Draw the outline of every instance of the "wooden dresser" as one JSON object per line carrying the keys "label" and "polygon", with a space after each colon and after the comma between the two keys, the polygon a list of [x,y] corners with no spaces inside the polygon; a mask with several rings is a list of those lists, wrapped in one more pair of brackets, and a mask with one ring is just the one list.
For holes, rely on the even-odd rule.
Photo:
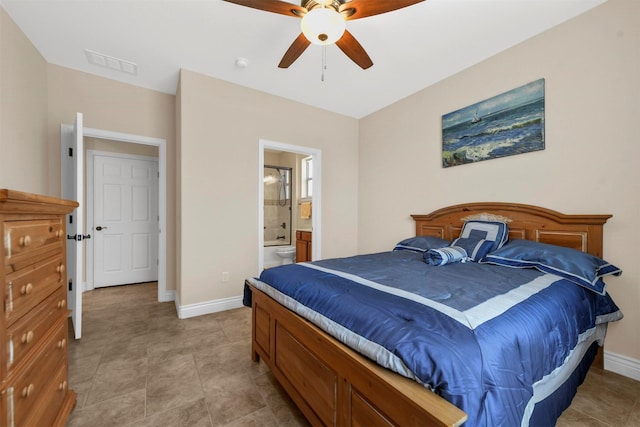
{"label": "wooden dresser", "polygon": [[14,427],[23,426],[63,426],[76,403],[76,393],[68,389],[68,317],[66,284],[66,246],[65,215],[78,206],[76,202],[9,190],[0,190],[0,232],[4,243],[1,247],[3,261],[0,265],[0,284],[2,291],[4,315],[0,317],[0,344],[2,359],[0,366],[0,426]]}

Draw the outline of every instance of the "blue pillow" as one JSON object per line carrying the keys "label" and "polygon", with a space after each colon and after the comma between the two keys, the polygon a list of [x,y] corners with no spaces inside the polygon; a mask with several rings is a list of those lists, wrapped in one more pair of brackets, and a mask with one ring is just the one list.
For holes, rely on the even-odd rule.
{"label": "blue pillow", "polygon": [[609,275],[619,276],[622,272],[619,268],[601,259],[590,254],[569,248],[532,241],[519,239],[511,241],[500,249],[485,256],[480,262],[519,268],[535,268],[543,272],[554,274],[602,295],[605,295],[605,284],[601,277]]}
{"label": "blue pillow", "polygon": [[448,241],[437,237],[431,236],[418,236],[405,239],[401,241],[395,246],[394,251],[406,250],[419,253],[423,253],[433,248],[439,248],[447,246],[449,243]]}
{"label": "blue pillow", "polygon": [[448,246],[441,248],[427,250],[429,251],[424,252],[423,257],[424,262],[431,265],[440,266],[452,263],[461,262],[465,262],[467,259],[467,253],[464,248],[456,246]]}
{"label": "blue pillow", "polygon": [[455,246],[462,247],[466,252],[468,256],[471,261],[479,261],[488,254],[493,246],[494,242],[489,240],[482,239],[462,238],[457,238],[451,242],[450,246]]}
{"label": "blue pillow", "polygon": [[509,231],[506,222],[481,220],[469,220],[464,223],[459,237],[462,238],[483,239],[492,242],[491,252],[503,246],[508,240]]}

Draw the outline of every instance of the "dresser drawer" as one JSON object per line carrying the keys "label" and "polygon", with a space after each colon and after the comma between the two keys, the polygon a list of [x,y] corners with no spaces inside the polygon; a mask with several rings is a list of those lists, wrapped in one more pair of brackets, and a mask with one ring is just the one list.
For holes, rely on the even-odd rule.
{"label": "dresser drawer", "polygon": [[64,288],[63,284],[66,280],[66,274],[64,268],[63,258],[59,256],[58,256],[41,261],[28,268],[6,276],[5,291],[5,314],[8,326],[27,313],[46,298],[58,288]]}
{"label": "dresser drawer", "polygon": [[35,410],[43,405],[47,405],[49,399],[45,392],[49,389],[49,384],[62,365],[66,367],[65,358],[59,354],[67,351],[66,346],[60,347],[60,343],[67,338],[66,319],[61,318],[55,326],[54,333],[47,336],[47,342],[38,356],[16,375],[10,375],[6,380],[3,398],[9,399],[4,403],[11,413],[15,426],[22,426],[27,417],[31,416],[30,412]]}
{"label": "dresser drawer", "polygon": [[52,426],[54,422],[59,416],[60,409],[69,391],[67,377],[67,364],[63,364],[58,367],[56,372],[46,387],[43,393],[40,397],[38,404],[30,413],[24,423],[25,426]]}
{"label": "dresser drawer", "polygon": [[31,264],[61,251],[65,237],[64,225],[59,217],[51,219],[24,221],[8,221],[4,223],[5,264],[7,272],[13,272],[21,269]]}
{"label": "dresser drawer", "polygon": [[[9,375],[13,368],[19,365],[24,358],[34,349],[38,348],[49,331],[60,318],[66,318],[67,311],[66,295],[61,287],[48,297],[33,310],[15,322],[7,331],[7,371]],[[66,347],[66,339],[59,344],[63,347]]]}

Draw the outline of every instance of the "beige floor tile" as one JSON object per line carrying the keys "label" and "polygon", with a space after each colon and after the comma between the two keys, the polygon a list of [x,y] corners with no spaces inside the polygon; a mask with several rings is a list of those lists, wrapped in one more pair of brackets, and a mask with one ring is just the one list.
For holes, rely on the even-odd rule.
{"label": "beige floor tile", "polygon": [[605,423],[576,410],[569,408],[563,413],[556,423],[556,427],[611,427],[611,425]]}
{"label": "beige floor tile", "polygon": [[616,374],[597,369],[591,369],[584,382],[579,388],[579,392],[573,400],[571,407],[600,421],[615,426],[621,426],[625,424],[640,396],[640,383]]}
{"label": "beige floor tile", "polygon": [[266,372],[252,379],[260,391],[267,405],[270,409],[279,426],[308,426],[309,423],[298,408],[288,396],[285,390],[278,382],[270,371]]}
{"label": "beige floor tile", "polygon": [[129,360],[122,359],[101,363],[94,377],[92,386],[89,392],[85,406],[90,406],[96,403],[138,390],[144,391],[146,387],[147,369],[147,357]]}
{"label": "beige floor tile", "polygon": [[71,415],[66,427],[120,427],[135,422],[140,421],[144,419],[145,404],[145,390],[141,389],[134,392],[118,396],[112,399],[74,410]]}
{"label": "beige floor tile", "polygon": [[203,380],[203,390],[213,425],[216,426],[223,426],[239,419],[247,415],[266,407],[266,405],[259,391],[248,375],[238,375],[234,376],[227,376],[222,380],[215,378],[208,380]]}
{"label": "beige floor tile", "polygon": [[[96,354],[86,357],[75,357],[69,359],[69,382],[72,388],[76,384],[88,381],[92,381],[97,372],[101,358],[101,354]],[[69,348],[73,348],[71,344]]]}
{"label": "beige floor tile", "polygon": [[194,353],[196,362],[201,378],[205,381],[214,378],[223,378],[229,376],[243,375],[254,371],[259,368],[250,358],[250,343],[243,341],[232,343],[206,348],[202,348]]}
{"label": "beige floor tile", "polygon": [[193,356],[189,354],[178,354],[174,356],[157,359],[149,364],[147,383],[147,416],[172,408],[183,406],[204,399],[202,387]]}
{"label": "beige floor tile", "polygon": [[230,423],[225,425],[225,427],[279,427],[280,424],[274,419],[271,412],[269,408],[265,407],[242,417]]}
{"label": "beige floor tile", "polygon": [[149,415],[142,421],[138,421],[126,427],[210,427],[212,426],[206,404],[203,398],[201,399],[157,413]]}
{"label": "beige floor tile", "polygon": [[626,424],[626,427],[636,427],[640,426],[640,396],[636,401],[634,406],[630,412],[629,417]]}

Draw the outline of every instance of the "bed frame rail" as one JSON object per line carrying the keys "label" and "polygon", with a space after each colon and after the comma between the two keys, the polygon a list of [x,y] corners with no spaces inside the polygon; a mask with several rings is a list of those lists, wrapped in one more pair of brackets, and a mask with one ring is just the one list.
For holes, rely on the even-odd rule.
{"label": "bed frame rail", "polygon": [[312,425],[319,426],[458,426],[468,418],[464,412],[414,381],[401,376],[381,367],[360,355],[328,335],[311,323],[293,313],[247,282],[252,290],[253,325],[252,360],[262,360],[271,370]]}

